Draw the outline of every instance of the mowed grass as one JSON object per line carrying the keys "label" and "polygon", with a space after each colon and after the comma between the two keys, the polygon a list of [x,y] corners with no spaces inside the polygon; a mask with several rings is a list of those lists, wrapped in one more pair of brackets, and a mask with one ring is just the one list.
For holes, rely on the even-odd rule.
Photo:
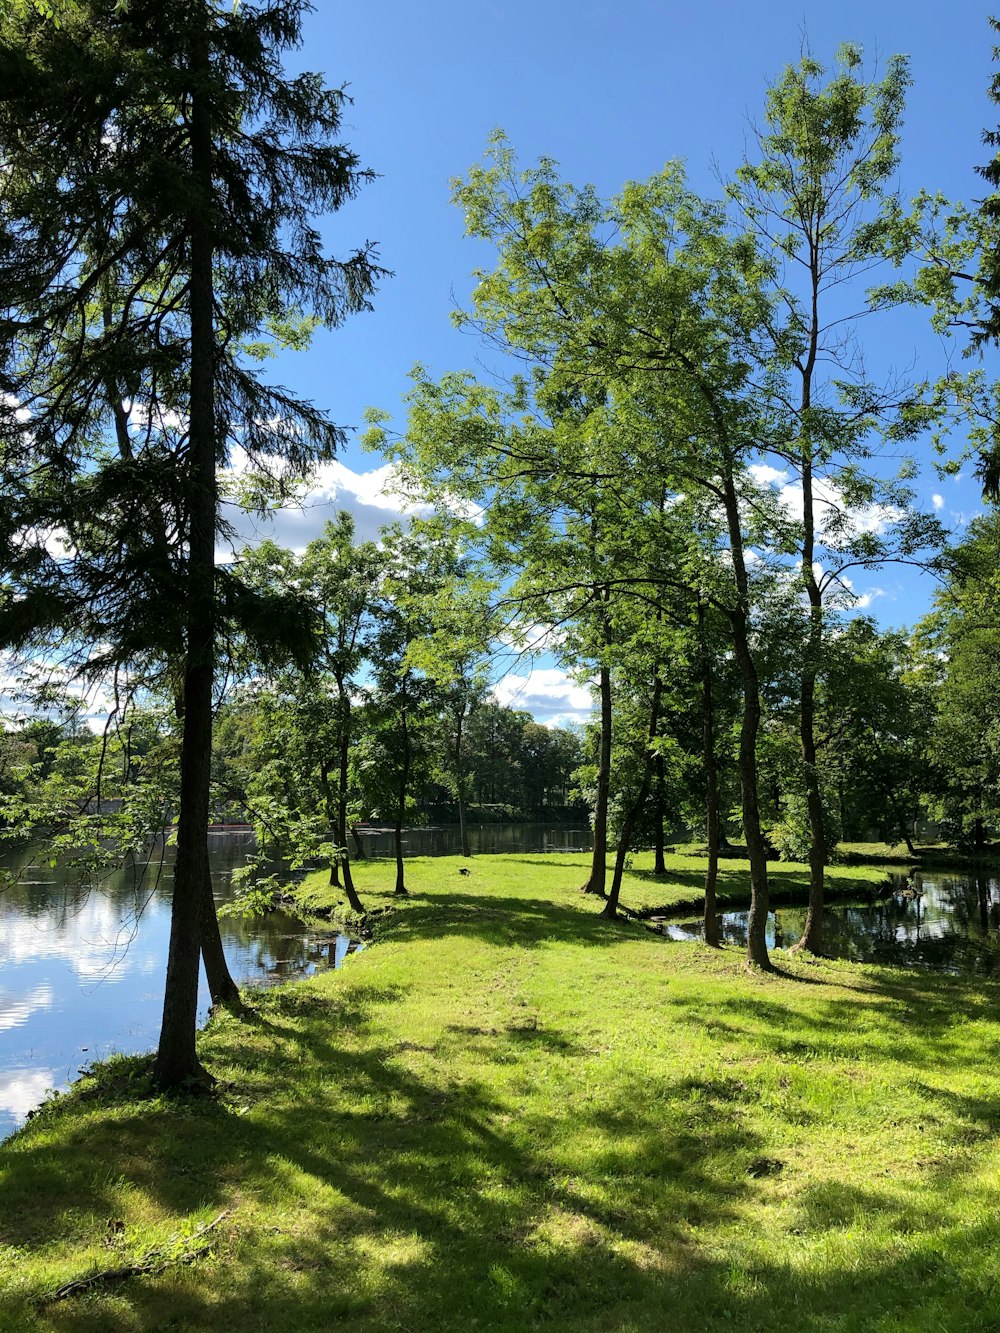
{"label": "mowed grass", "polygon": [[[860,1330],[893,1333],[994,1330],[1000,1286],[1000,988],[991,982],[776,956],[777,975],[748,974],[739,951],[666,941],[639,926],[600,920],[598,903],[577,891],[585,858],[475,857],[465,878],[455,857],[413,864],[410,900],[379,921],[377,942],[337,971],[254,996],[246,1019],[220,1016],[202,1038],[203,1057],[224,1084],[215,1100],[146,1100],[140,1061],[122,1061],[51,1106],[0,1151],[0,1326],[5,1329],[350,1330]],[[62,1282],[160,1250],[180,1255],[195,1228],[226,1210],[210,1254],[51,1305],[36,1302]],[[384,863],[359,867],[360,889],[371,907],[391,905],[392,868]],[[669,883],[649,886],[639,867],[625,900],[647,891],[658,906]],[[319,876],[306,888],[316,903],[327,893]]]}

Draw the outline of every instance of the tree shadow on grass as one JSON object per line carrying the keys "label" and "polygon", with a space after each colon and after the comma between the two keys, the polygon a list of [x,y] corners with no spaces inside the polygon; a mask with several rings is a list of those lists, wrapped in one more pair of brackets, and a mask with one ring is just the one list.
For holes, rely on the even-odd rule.
{"label": "tree shadow on grass", "polygon": [[[248,1027],[227,1019],[207,1036],[213,1061],[234,1079],[228,1101],[141,1105],[120,1096],[74,1124],[56,1106],[44,1137],[15,1140],[4,1153],[0,1241],[37,1247],[71,1234],[100,1236],[121,1201],[119,1182],[177,1216],[232,1206],[234,1215],[219,1232],[217,1260],[122,1285],[113,1304],[101,1294],[60,1310],[62,1326],[292,1329],[304,1333],[341,1323],[358,1330],[682,1329],[821,1330],[885,1327],[963,1330],[990,1326],[969,1315],[988,1295],[985,1271],[972,1263],[1000,1240],[996,1219],[965,1228],[933,1202],[933,1173],[928,1174],[927,1207],[908,1206],[898,1190],[795,1176],[753,1125],[756,1089],[726,1072],[665,1077],[622,1066],[597,1088],[572,1073],[585,1051],[557,1031],[449,1028],[420,1046],[387,1039],[380,1013],[406,999],[406,989],[357,979],[340,994],[311,983],[258,998]],[[845,999],[808,1014],[754,991],[738,1002],[686,1006],[689,1022],[709,1021],[766,1057],[774,1037],[815,1052],[832,1024],[838,1039],[857,1024],[857,1002]],[[806,1271],[770,1258],[756,1219],[780,1189],[789,1198],[790,1226],[813,1241],[876,1219],[886,1234],[913,1240],[864,1257],[827,1247],[823,1265]],[[518,1079],[539,1078],[538,1045],[542,1044],[545,1076],[562,1081],[567,1093],[558,1118],[518,1101]],[[949,1114],[978,1132],[993,1122],[988,1099],[947,1095]],[[450,1082],[449,1043],[472,1040],[480,1072]],[[894,987],[898,1023],[929,992],[941,1003],[947,991],[919,979],[913,990]],[[492,1059],[516,1065],[506,1083],[493,1085],[485,1072]]]}
{"label": "tree shadow on grass", "polygon": [[473,893],[453,893],[423,896],[414,891],[404,908],[380,925],[377,938],[393,941],[423,940],[448,936],[468,936],[498,945],[532,949],[554,942],[569,942],[591,946],[606,946],[620,943],[623,938],[648,940],[661,946],[664,942],[637,930],[625,920],[607,920],[593,907],[594,899],[579,904],[563,905],[543,897],[513,896],[508,905],[494,896],[481,897]]}
{"label": "tree shadow on grass", "polygon": [[[666,1298],[665,1270],[682,1260],[688,1226],[724,1223],[754,1183],[738,1163],[759,1153],[760,1142],[727,1099],[710,1088],[691,1117],[691,1082],[622,1077],[609,1102],[566,1107],[567,1122],[529,1113],[513,1098],[472,1080],[451,1087],[410,1067],[408,1051],[371,1037],[358,1048],[371,1017],[370,1000],[336,1006],[336,1024],[323,997],[298,996],[288,1009],[283,998],[268,1005],[258,1028],[252,1063],[237,1081],[249,1113],[202,1102],[155,1108],[109,1106],[106,1123],[84,1122],[52,1154],[52,1142],[23,1142],[13,1158],[0,1234],[8,1245],[37,1245],[62,1234],[70,1200],[79,1229],[100,1238],[110,1211],[120,1206],[117,1181],[180,1216],[250,1198],[283,1210],[277,1232],[257,1233],[235,1205],[229,1240],[219,1238],[226,1273],[176,1274],[130,1282],[124,1290],[139,1327],[152,1327],[165,1311],[198,1329],[221,1327],[215,1283],[224,1279],[226,1327],[324,1329],[334,1313],[363,1327],[518,1327],[537,1319],[564,1319],[563,1327],[583,1326],[613,1291],[622,1300]],[[497,1052],[533,1071],[539,1041],[553,1064],[566,1065],[578,1057],[574,1043],[527,1030],[495,1034]],[[44,1178],[47,1196],[28,1223],[15,1202]],[[588,1153],[582,1170],[563,1160],[567,1123]],[[101,1171],[81,1172],[73,1163],[99,1151]],[[658,1256],[645,1273],[627,1244]],[[295,1040],[295,1078],[289,1079],[288,1043]],[[255,1093],[267,1091],[266,1111],[255,1114]],[[216,1039],[222,1062],[231,1030]]]}

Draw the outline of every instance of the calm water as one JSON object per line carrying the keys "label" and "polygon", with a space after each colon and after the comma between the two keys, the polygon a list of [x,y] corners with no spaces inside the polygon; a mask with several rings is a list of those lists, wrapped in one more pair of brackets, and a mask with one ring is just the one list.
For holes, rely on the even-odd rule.
{"label": "calm water", "polygon": [[[66,1088],[82,1066],[115,1052],[134,1053],[155,1047],[160,1021],[169,930],[171,866],[152,863],[145,875],[126,872],[97,888],[83,889],[64,872],[46,867],[27,870],[20,885],[0,890],[0,1139],[12,1131],[51,1088]],[[352,942],[344,936],[312,934],[293,918],[277,912],[258,919],[223,918],[220,923],[230,968],[238,982],[262,984],[311,973],[318,967],[340,966]],[[252,834],[212,834],[211,840],[217,902],[228,899],[228,877],[249,851]],[[203,974],[200,998],[200,1021],[206,1018],[209,999]]]}
{"label": "calm water", "polygon": [[[893,876],[894,893],[876,902],[832,903],[824,913],[824,949],[833,956],[860,961],[995,975],[1000,975],[1000,878],[988,875],[956,875],[929,871],[912,873],[909,880],[923,895],[911,900],[900,893],[905,876]],[[768,947],[789,947],[799,939],[806,918],[805,907],[779,907],[768,916]],[[719,917],[723,941],[735,944],[746,944],[748,912],[728,912]],[[699,938],[702,932],[701,921],[667,923],[666,934],[675,939]]]}

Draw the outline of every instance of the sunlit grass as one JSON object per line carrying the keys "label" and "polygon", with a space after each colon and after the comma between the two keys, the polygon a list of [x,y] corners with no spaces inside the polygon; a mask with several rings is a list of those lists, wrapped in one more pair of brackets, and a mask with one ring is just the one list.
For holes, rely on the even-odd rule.
{"label": "sunlit grass", "polygon": [[[203,1056],[225,1085],[216,1101],[147,1101],[139,1060],[108,1066],[90,1091],[59,1100],[0,1152],[0,1327],[8,1329],[521,1330],[812,1330],[961,1333],[995,1327],[1000,1155],[1000,989],[991,982],[777,957],[777,976],[748,975],[740,952],[665,941],[635,925],[601,921],[597,902],[578,893],[586,858],[475,857],[462,877],[457,857],[413,863],[408,902],[392,902],[392,869],[383,863],[358,868],[365,902],[397,909],[380,920],[377,942],[336,972],[253,997],[248,1021],[222,1015],[202,1038]],[[68,1279],[173,1244],[226,1208],[212,1255],[39,1310],[34,1300]],[[662,883],[631,876],[625,901],[655,905],[694,892],[700,864],[679,856]]]}

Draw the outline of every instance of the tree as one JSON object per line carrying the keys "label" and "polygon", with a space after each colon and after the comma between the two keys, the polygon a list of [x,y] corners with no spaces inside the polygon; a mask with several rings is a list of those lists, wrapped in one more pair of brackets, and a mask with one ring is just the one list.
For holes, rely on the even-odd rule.
{"label": "tree", "polygon": [[918,626],[918,634],[930,653],[924,672],[935,677],[933,695],[936,706],[927,742],[931,781],[927,795],[931,813],[958,843],[982,850],[988,829],[1000,822],[1000,600],[997,558],[1000,550],[1000,516],[995,511],[971,524],[965,541],[947,556],[947,576],[935,599],[935,611]]}
{"label": "tree", "polygon": [[[755,344],[773,324],[773,298],[766,289],[774,268],[752,240],[727,235],[723,211],[692,196],[675,166],[604,205],[590,188],[578,191],[559,181],[551,161],[519,174],[505,139],[496,137],[489,166],[474,169],[455,189],[471,234],[496,245],[497,269],[480,274],[471,312],[459,318],[530,367],[504,393],[464,375],[446,375],[436,384],[418,367],[406,435],[394,447],[431,495],[449,494],[486,505],[483,539],[493,559],[512,580],[509,603],[525,618],[557,630],[563,663],[598,679],[601,727],[596,787],[593,864],[587,888],[603,893],[613,720],[614,602],[625,594],[650,597],[664,584],[705,590],[726,613],[744,692],[740,768],[753,897],[748,951],[752,962],[766,967],[767,868],[758,805],[756,758],[761,693],[753,652],[754,545],[774,530],[774,507],[747,469],[773,442],[749,371],[756,360]],[[635,570],[630,553],[634,521],[646,527],[674,496],[698,497],[703,524],[694,527],[680,567]]]}
{"label": "tree", "polygon": [[331,862],[331,885],[343,885],[351,910],[364,910],[354,885],[347,842],[350,777],[349,753],[354,739],[353,701],[360,688],[360,675],[370,656],[378,585],[383,562],[375,542],[356,543],[353,518],[343,510],[334,521],[326,523],[322,536],[310,543],[300,557],[269,542],[243,554],[240,568],[250,586],[287,598],[301,597],[312,611],[315,634],[306,669],[283,674],[284,693],[294,701],[297,730],[301,732],[300,780],[315,776],[328,832],[332,831],[336,847]]}
{"label": "tree", "polygon": [[[262,333],[286,337],[289,313],[302,308],[329,325],[367,304],[376,274],[368,246],[341,263],[323,254],[312,216],[346,203],[367,176],[336,138],[345,97],[312,74],[286,78],[280,59],[301,40],[302,0],[266,0],[228,10],[209,0],[185,0],[165,8],[148,0],[66,0],[41,12],[30,5],[7,9],[2,23],[2,60],[11,77],[0,115],[0,151],[17,188],[6,191],[8,227],[18,239],[2,263],[0,286],[17,297],[3,341],[21,338],[21,354],[7,363],[4,388],[18,408],[4,412],[5,458],[38,462],[30,496],[37,517],[70,533],[72,559],[56,563],[35,552],[39,573],[19,615],[27,630],[66,624],[77,641],[108,644],[81,664],[92,674],[125,664],[168,663],[182,717],[177,857],[164,1013],[154,1074],[160,1087],[177,1086],[201,1073],[194,1048],[201,923],[211,918],[207,834],[216,638],[226,615],[267,640],[260,605],[214,564],[221,525],[217,473],[237,444],[258,474],[299,473],[335,448],[341,432],[311,405],[263,384],[250,358]],[[33,290],[19,277],[40,237],[56,237],[54,252]],[[133,507],[157,517],[136,526]]]}
{"label": "tree", "polygon": [[[759,161],[743,165],[729,194],[750,226],[782,259],[782,271],[774,275],[783,316],[760,367],[760,383],[786,439],[772,442],[776,455],[798,475],[801,516],[786,539],[794,546],[808,611],[799,675],[799,737],[803,792],[809,827],[810,898],[805,927],[796,947],[821,952],[823,891],[827,840],[816,717],[817,684],[825,653],[827,601],[842,594],[844,572],[855,566],[871,568],[894,556],[911,558],[940,535],[936,525],[906,514],[911,493],[873,477],[870,463],[879,431],[899,441],[920,425],[915,388],[907,385],[877,386],[868,379],[858,344],[858,317],[846,304],[871,263],[863,244],[868,225],[892,193],[898,163],[897,144],[908,74],[904,59],[893,57],[881,82],[864,80],[860,50],[844,46],[832,76],[808,53],[773,85],[767,97],[766,128],[755,135]],[[862,512],[882,513],[889,536]]]}

